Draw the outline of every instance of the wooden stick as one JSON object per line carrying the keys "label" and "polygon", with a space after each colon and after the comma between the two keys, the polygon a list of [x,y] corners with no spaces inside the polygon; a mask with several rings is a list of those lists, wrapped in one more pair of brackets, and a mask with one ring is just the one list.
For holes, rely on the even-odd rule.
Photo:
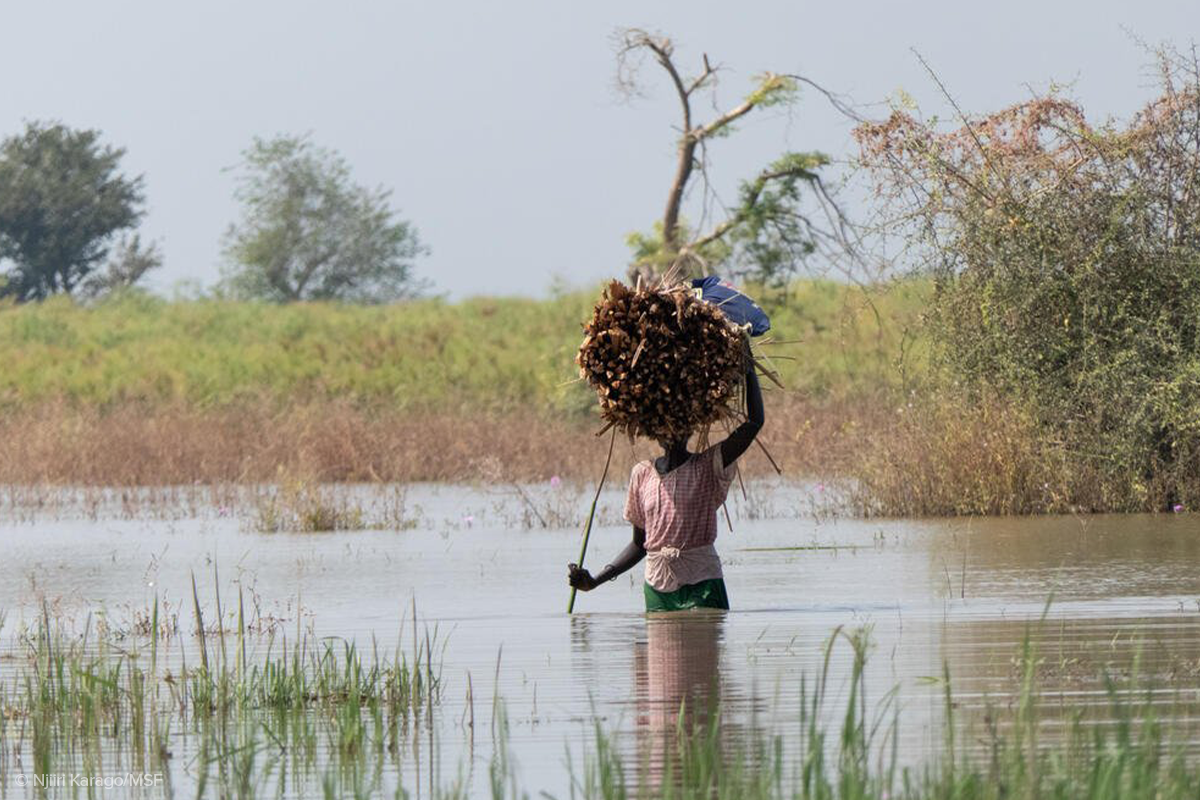
{"label": "wooden stick", "polygon": [[752,356],[752,362],[754,366],[758,368],[761,373],[778,387],[778,388],[783,389],[785,388],[773,370],[772,370],[760,360]]}
{"label": "wooden stick", "polygon": [[[598,500],[609,470],[615,441],[616,430],[614,429],[610,437],[610,444],[604,469],[594,497],[591,506],[585,527],[580,555],[578,563],[579,567],[583,567]],[[568,614],[572,614],[577,592],[576,588],[572,586],[567,610]]]}
{"label": "wooden stick", "polygon": [[782,471],[760,439],[756,437],[754,441],[759,447],[767,458],[778,475],[782,475]]}
{"label": "wooden stick", "polygon": [[636,366],[645,345],[646,339],[643,337],[634,353],[630,366],[630,371]]}

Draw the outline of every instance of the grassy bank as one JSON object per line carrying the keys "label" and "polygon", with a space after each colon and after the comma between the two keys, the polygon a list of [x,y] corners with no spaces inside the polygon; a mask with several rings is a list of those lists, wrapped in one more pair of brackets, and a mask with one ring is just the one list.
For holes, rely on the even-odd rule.
{"label": "grassy bank", "polygon": [[[63,300],[0,308],[0,414],[0,483],[127,485],[274,481],[284,474],[317,481],[419,481],[595,479],[606,448],[591,435],[598,427],[594,396],[576,377],[573,358],[596,291],[581,291],[544,300],[498,298],[461,301],[426,300],[386,307],[309,304],[274,306],[212,300],[175,302],[135,295],[88,309]],[[770,427],[763,437],[779,466],[792,476],[844,474],[865,434],[885,424],[891,397],[906,374],[896,361],[907,350],[909,375],[924,368],[910,335],[925,287],[915,283],[865,289],[827,281],[807,281],[793,287],[787,305],[772,309],[776,343],[765,347],[788,389],[769,388]],[[618,477],[650,451],[643,444],[618,446],[614,463]],[[754,451],[743,467],[751,476],[773,470],[763,453]]]}
{"label": "grassy bank", "polygon": [[[573,361],[581,336],[581,326],[599,292],[588,290],[547,299],[481,298],[452,303],[434,299],[374,307],[327,304],[265,305],[216,300],[173,302],[147,297],[129,297],[88,309],[64,299],[0,308],[0,403],[8,410],[61,401],[74,407],[105,410],[133,403],[146,407],[229,407],[257,401],[279,407],[330,401],[368,407],[506,412],[519,405],[578,412],[593,404],[585,389],[562,386],[577,376]],[[829,281],[808,281],[795,286],[786,307],[773,310],[776,336],[799,343],[770,349],[798,360],[776,362],[789,388],[808,396],[845,395],[897,382],[893,361],[921,303],[922,284],[907,284],[886,292],[882,287],[865,290]]]}
{"label": "grassy bank", "polygon": [[[595,480],[607,448],[592,435],[599,427],[594,395],[577,377],[573,362],[583,320],[599,292],[581,291],[546,299],[478,298],[454,303],[433,299],[382,307],[317,304],[278,306],[211,300],[173,302],[137,295],[86,308],[62,299],[0,309],[0,484],[164,485],[202,483],[484,481]],[[785,475],[838,481],[856,514],[894,516],[1134,511],[1200,507],[1200,482],[1180,487],[1154,474],[1114,482],[1104,453],[1071,449],[1016,398],[974,393],[933,372],[920,317],[931,286],[918,280],[864,288],[815,279],[792,286],[787,304],[771,308],[774,342],[763,346],[787,389],[767,385],[767,426],[761,438]],[[613,474],[619,481],[653,446],[643,442],[616,447]],[[746,476],[772,474],[774,466],[755,448],[741,463]]]}

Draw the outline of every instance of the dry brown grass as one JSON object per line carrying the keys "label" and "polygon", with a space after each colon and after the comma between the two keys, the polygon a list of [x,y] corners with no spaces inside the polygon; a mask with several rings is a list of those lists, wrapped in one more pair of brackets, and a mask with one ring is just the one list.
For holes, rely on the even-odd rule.
{"label": "dry brown grass", "polygon": [[[516,409],[501,415],[365,409],[346,403],[324,402],[279,409],[254,404],[205,410],[183,406],[149,409],[129,404],[104,413],[60,404],[9,413],[0,418],[0,485],[148,486],[265,484],[314,486],[343,482],[413,483],[428,482],[507,484],[551,478],[590,483],[600,475],[607,444],[594,435],[601,425],[595,418],[561,418],[536,408]],[[859,514],[895,516],[1055,513],[1106,509],[1103,487],[1083,465],[1070,459],[1042,437],[1028,416],[999,403],[966,403],[944,398],[905,402],[886,392],[875,397],[814,403],[792,393],[772,392],[767,399],[767,425],[761,437],[786,478],[822,478]],[[632,446],[619,436],[609,481],[619,485],[635,462],[655,454],[658,448],[642,439]],[[746,477],[772,475],[775,469],[757,446],[746,454],[741,465]]]}
{"label": "dry brown grass", "polygon": [[[600,424],[591,419],[561,419],[539,409],[517,409],[501,415],[362,409],[348,403],[326,402],[281,409],[251,405],[204,410],[185,406],[147,408],[129,404],[104,412],[89,408],[78,409],[62,403],[8,413],[0,417],[0,484],[37,484],[123,486],[275,482],[282,474],[319,482],[489,482],[543,480],[555,474],[566,480],[595,480],[604,464],[605,442],[594,435]],[[808,404],[798,398],[774,394],[768,401],[768,425],[762,438],[788,476],[837,473],[847,462],[847,448],[872,414],[869,404]],[[656,449],[642,440],[631,448],[622,438],[614,453],[613,474],[620,475]],[[752,475],[773,471],[757,447],[745,458],[744,471]]]}
{"label": "dry brown grass", "polygon": [[853,509],[860,514],[899,517],[928,516],[1009,515],[1104,512],[1116,507],[1113,490],[1097,467],[1096,460],[1068,452],[1064,446],[1046,435],[1029,412],[1014,404],[991,399],[973,401],[942,395],[929,395],[898,405],[878,417],[870,433],[848,446],[844,472],[855,477],[850,496]]}

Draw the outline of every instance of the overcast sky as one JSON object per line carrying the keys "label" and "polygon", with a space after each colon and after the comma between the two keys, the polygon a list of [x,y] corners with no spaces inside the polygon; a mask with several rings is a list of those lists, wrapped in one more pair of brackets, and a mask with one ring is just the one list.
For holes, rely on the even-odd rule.
{"label": "overcast sky", "polygon": [[[113,2],[9,2],[2,7],[0,133],[18,132],[25,120],[50,119],[103,130],[107,142],[127,148],[126,167],[146,178],[148,213],[142,230],[163,247],[166,263],[152,284],[165,291],[181,279],[210,284],[219,276],[221,235],[237,214],[228,171],[254,135],[310,132],[315,142],[343,153],[360,182],[393,188],[395,205],[432,249],[417,271],[453,297],[482,293],[543,294],[555,277],[575,285],[624,271],[626,232],[648,227],[661,213],[673,165],[676,105],[662,74],[648,66],[643,73],[647,96],[630,104],[614,92],[612,34],[619,26],[638,26],[672,35],[684,66],[696,65],[702,52],[726,67],[719,90],[722,104],[736,102],[757,71],[800,72],[865,105],[908,91],[926,111],[946,114],[938,91],[910,50],[919,49],[967,111],[982,111],[1020,100],[1052,81],[1073,83],[1090,116],[1129,115],[1151,95],[1146,56],[1129,36],[1187,47],[1200,33],[1198,0],[1009,0],[1005,2],[703,2],[390,2],[216,1],[189,3]],[[761,114],[713,150],[718,190],[731,198],[737,182],[784,149],[823,149],[836,157],[850,154],[849,126],[810,92],[793,112]]]}

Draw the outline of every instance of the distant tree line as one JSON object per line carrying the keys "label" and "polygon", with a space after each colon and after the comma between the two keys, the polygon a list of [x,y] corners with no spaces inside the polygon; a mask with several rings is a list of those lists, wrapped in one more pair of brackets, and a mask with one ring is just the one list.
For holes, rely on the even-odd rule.
{"label": "distant tree line", "polygon": [[[356,185],[346,162],[334,152],[314,146],[306,137],[283,136],[256,140],[243,154],[235,196],[242,205],[242,218],[226,232],[223,250],[226,261],[218,291],[238,298],[270,301],[335,300],[370,303],[394,301],[417,293],[423,286],[412,274],[414,260],[427,251],[413,226],[392,210],[389,191]],[[41,300],[57,293],[92,299],[131,287],[163,262],[158,245],[144,243],[136,230],[145,213],[144,178],[124,175],[120,166],[126,150],[103,144],[100,131],[72,129],[60,123],[30,122],[22,133],[0,141],[0,296],[21,302]]]}
{"label": "distant tree line", "polygon": [[[671,39],[634,28],[617,33],[617,85],[631,97],[641,93],[640,65],[650,59],[670,81],[681,114],[675,167],[662,217],[648,230],[628,234],[630,280],[674,275],[681,278],[718,272],[766,286],[784,287],[803,270],[836,267],[852,249],[850,228],[821,177],[832,160],[821,152],[782,152],[740,185],[736,202],[726,208],[709,182],[710,150],[751,116],[796,105],[802,87],[813,88],[841,107],[835,97],[800,75],[766,72],[755,77],[746,96],[701,120],[703,108],[719,106],[716,90],[721,66],[704,55],[695,74],[685,73]],[[388,190],[357,184],[344,158],[301,135],[254,140],[235,170],[239,219],[224,233],[219,293],[236,298],[281,302],[312,300],[387,302],[411,296],[424,287],[413,275],[414,262],[427,251],[412,224],[398,217]],[[144,178],[121,174],[122,149],[102,144],[100,132],[38,122],[0,143],[0,295],[27,302],[60,293],[93,298],[132,286],[163,261],[156,244],[145,245],[135,230],[145,214]],[[702,194],[702,213],[693,226],[683,215],[688,196]]]}

